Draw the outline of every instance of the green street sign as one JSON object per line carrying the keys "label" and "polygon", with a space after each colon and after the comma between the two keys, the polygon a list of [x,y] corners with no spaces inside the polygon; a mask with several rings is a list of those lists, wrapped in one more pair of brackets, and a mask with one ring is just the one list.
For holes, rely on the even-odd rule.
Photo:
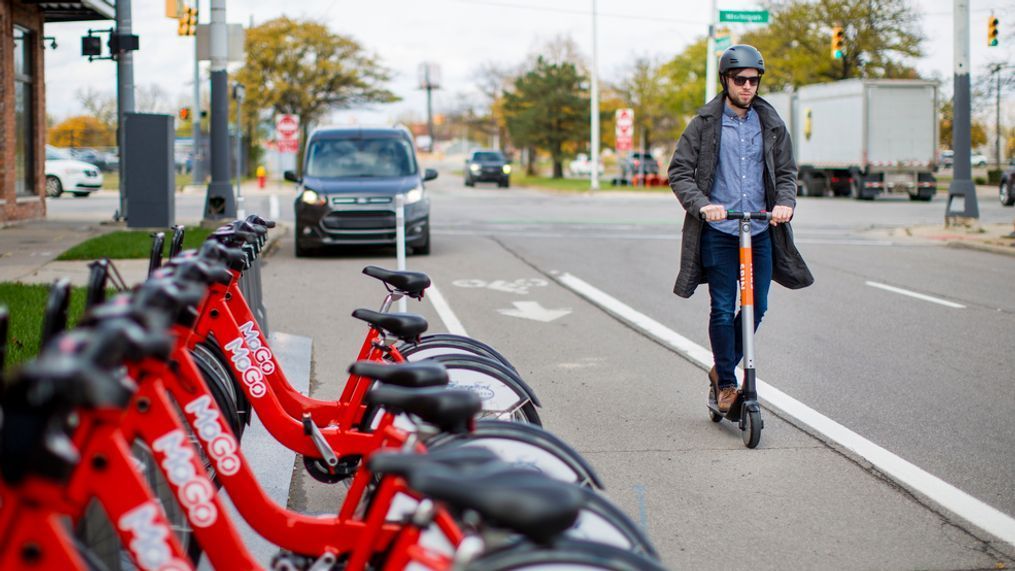
{"label": "green street sign", "polygon": [[769,19],[769,12],[765,10],[758,11],[719,11],[719,22],[725,22],[752,23],[768,23]]}
{"label": "green street sign", "polygon": [[727,36],[715,38],[715,51],[719,52],[723,51],[730,47],[731,43],[731,37]]}

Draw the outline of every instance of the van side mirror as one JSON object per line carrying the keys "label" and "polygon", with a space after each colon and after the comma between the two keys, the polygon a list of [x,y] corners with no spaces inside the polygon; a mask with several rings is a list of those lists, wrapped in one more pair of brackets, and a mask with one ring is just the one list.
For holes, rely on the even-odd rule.
{"label": "van side mirror", "polygon": [[294,171],[286,170],[283,174],[283,178],[287,181],[298,183],[301,183],[301,178],[296,175]]}
{"label": "van side mirror", "polygon": [[430,181],[438,178],[438,173],[435,169],[431,169],[427,168],[429,169],[425,169],[424,176],[424,181]]}

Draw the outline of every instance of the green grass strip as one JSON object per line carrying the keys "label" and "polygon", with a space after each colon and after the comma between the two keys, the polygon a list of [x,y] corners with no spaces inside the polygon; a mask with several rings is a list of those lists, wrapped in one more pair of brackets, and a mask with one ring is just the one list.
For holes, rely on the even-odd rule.
{"label": "green grass strip", "polygon": [[[8,349],[6,367],[8,369],[31,359],[37,354],[39,347],[44,311],[49,292],[50,286],[43,284],[25,284],[10,282],[0,282],[0,305],[7,308],[10,318],[7,345]],[[84,312],[85,287],[72,287],[70,301],[68,308],[68,327],[73,326]]]}
{"label": "green grass strip", "polygon": [[[151,231],[114,231],[85,241],[63,252],[57,259],[62,260],[85,260],[89,261],[101,258],[120,259],[147,259],[150,254],[152,242]],[[185,227],[183,249],[198,248],[213,230],[194,226]],[[166,237],[162,256],[167,256],[172,236],[172,229],[164,230]]]}

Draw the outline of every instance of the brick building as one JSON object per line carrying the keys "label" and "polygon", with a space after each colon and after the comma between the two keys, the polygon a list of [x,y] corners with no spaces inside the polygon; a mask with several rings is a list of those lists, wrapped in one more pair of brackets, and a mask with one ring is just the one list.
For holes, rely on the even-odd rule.
{"label": "brick building", "polygon": [[115,14],[114,0],[76,0],[58,1],[36,0],[0,0],[0,223],[45,217],[45,117],[45,77],[43,49],[44,23],[57,22],[112,19]]}

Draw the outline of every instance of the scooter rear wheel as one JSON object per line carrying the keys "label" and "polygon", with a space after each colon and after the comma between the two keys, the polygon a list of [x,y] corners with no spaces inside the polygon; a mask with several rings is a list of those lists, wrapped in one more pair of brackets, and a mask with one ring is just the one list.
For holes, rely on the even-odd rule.
{"label": "scooter rear wheel", "polygon": [[[717,423],[722,420],[723,416],[710,406],[708,406],[708,411],[709,417],[712,422]],[[710,386],[709,390],[708,399],[709,404],[713,404],[717,402],[717,397],[714,386]]]}
{"label": "scooter rear wheel", "polygon": [[760,411],[745,411],[743,422],[742,436],[744,444],[747,448],[753,449],[757,447],[760,441],[763,424]]}

